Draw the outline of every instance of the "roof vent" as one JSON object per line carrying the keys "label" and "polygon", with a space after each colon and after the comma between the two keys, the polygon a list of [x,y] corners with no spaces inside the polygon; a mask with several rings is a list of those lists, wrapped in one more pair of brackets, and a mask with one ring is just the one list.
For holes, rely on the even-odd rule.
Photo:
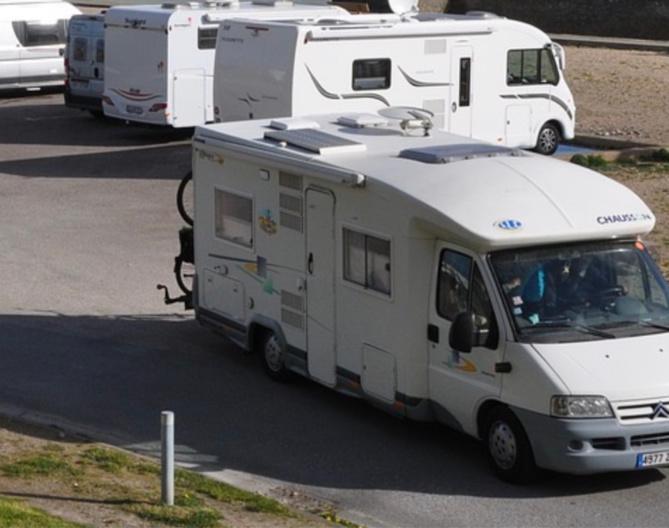
{"label": "roof vent", "polygon": [[424,137],[428,135],[433,126],[432,119],[434,113],[428,110],[416,107],[402,106],[390,106],[392,107],[383,108],[378,111],[380,115],[386,118],[400,121],[399,126],[406,135],[412,130],[422,129]]}
{"label": "roof vent", "polygon": [[494,145],[474,143],[464,144],[442,145],[401,150],[398,157],[431,164],[443,164],[458,161],[482,158],[489,158],[501,156],[522,156],[526,155],[523,151]]}
{"label": "roof vent", "polygon": [[280,146],[290,146],[299,148],[320,155],[336,153],[345,153],[365,151],[366,147],[364,144],[353,141],[312,128],[306,128],[302,129],[276,130],[266,131],[263,138],[278,142]]}
{"label": "roof vent", "polygon": [[337,118],[337,124],[352,128],[363,128],[384,126],[388,124],[387,120],[380,116],[375,114],[346,114]]}
{"label": "roof vent", "polygon": [[274,119],[270,121],[269,126],[274,129],[279,130],[308,129],[320,128],[320,125],[315,121],[298,117],[296,118]]}
{"label": "roof vent", "polygon": [[293,2],[290,0],[252,0],[252,4],[258,5],[269,6],[284,6],[293,5]]}

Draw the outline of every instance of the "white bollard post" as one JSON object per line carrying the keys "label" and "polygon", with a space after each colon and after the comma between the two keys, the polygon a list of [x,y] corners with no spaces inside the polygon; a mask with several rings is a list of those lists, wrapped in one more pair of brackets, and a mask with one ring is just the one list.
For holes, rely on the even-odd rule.
{"label": "white bollard post", "polygon": [[170,411],[163,411],[161,414],[161,501],[163,505],[174,506],[174,413]]}

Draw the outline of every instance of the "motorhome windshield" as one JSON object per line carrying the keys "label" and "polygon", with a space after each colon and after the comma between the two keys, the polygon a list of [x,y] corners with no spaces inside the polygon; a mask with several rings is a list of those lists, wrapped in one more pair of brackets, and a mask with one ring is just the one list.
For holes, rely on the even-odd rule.
{"label": "motorhome windshield", "polygon": [[613,338],[669,331],[669,286],[641,242],[620,242],[594,243],[526,249],[508,250],[491,254],[490,260],[509,312],[512,316],[519,340],[526,342],[563,342]]}

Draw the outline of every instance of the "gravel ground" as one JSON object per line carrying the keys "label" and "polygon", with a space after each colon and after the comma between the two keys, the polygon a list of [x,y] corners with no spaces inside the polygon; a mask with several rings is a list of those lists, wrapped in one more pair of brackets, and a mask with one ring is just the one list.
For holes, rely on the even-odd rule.
{"label": "gravel ground", "polygon": [[669,53],[580,47],[566,46],[568,81],[575,97],[577,108],[577,134],[593,135],[656,144],[669,145],[669,124],[666,119],[669,109]]}

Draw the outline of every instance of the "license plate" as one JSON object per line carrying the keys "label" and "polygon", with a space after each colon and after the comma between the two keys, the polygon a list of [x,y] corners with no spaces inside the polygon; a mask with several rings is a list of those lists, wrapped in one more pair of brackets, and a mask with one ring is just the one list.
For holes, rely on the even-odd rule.
{"label": "license plate", "polygon": [[130,105],[126,105],[126,109],[128,113],[133,114],[139,115],[143,113],[143,108],[140,106]]}
{"label": "license plate", "polygon": [[637,454],[636,468],[654,466],[669,465],[669,451],[662,452],[643,454]]}

